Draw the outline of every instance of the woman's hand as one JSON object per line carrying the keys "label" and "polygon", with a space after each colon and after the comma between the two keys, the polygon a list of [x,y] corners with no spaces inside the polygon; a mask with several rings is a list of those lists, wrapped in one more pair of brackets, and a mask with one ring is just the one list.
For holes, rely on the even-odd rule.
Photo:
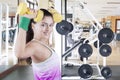
{"label": "woman's hand", "polygon": [[32,19],[36,18],[37,14],[38,14],[38,10],[36,10],[30,9],[30,13],[28,14],[22,15],[25,17],[30,18],[28,19]]}
{"label": "woman's hand", "polygon": [[29,13],[22,16],[20,16],[19,25],[19,27],[26,31],[28,31],[28,29],[31,19],[34,19],[37,15],[37,11],[35,10],[31,10],[26,13]]}

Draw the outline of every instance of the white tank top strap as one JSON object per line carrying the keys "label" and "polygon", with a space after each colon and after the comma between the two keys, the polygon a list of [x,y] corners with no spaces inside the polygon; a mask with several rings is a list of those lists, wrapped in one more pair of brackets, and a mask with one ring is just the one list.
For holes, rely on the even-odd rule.
{"label": "white tank top strap", "polygon": [[54,50],[45,44],[38,40],[34,39],[33,40],[39,43],[47,48],[52,52],[54,51]]}

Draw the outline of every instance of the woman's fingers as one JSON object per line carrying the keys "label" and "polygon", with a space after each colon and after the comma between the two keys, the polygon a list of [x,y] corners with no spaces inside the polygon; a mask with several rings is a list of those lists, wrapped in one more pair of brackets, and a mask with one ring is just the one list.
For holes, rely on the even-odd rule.
{"label": "woman's fingers", "polygon": [[24,17],[26,17],[32,19],[36,18],[37,14],[37,11],[33,9],[30,9],[30,13],[24,15]]}

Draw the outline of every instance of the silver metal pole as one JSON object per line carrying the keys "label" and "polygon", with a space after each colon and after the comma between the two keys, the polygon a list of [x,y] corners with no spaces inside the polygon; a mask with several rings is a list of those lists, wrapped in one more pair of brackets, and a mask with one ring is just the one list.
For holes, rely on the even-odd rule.
{"label": "silver metal pole", "polygon": [[18,31],[17,18],[17,13],[15,16],[15,23],[14,27],[15,25],[14,29],[16,30],[14,36],[13,47],[12,49],[13,53],[13,64],[16,64],[18,61],[16,56],[15,55],[15,45],[17,37]]}
{"label": "silver metal pole", "polygon": [[106,57],[103,57],[103,66],[106,66]]}
{"label": "silver metal pole", "polygon": [[9,24],[8,26],[9,22],[9,8],[7,4],[3,4],[6,8],[5,23],[6,25],[6,45],[5,43],[6,49],[6,65],[8,65],[8,52],[9,46],[8,48],[9,43],[8,45],[9,33],[9,29],[8,31]]}
{"label": "silver metal pole", "polygon": [[0,4],[0,60],[2,57],[2,4]]}
{"label": "silver metal pole", "polygon": [[85,58],[83,58],[83,63],[86,64],[87,64],[87,59]]}

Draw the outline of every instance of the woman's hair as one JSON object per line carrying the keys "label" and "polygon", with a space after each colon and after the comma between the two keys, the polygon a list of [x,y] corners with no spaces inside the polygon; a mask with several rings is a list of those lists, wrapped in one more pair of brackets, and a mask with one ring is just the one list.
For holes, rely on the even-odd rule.
{"label": "woman's hair", "polygon": [[[27,35],[26,36],[26,43],[27,43],[32,40],[34,35],[32,27],[32,23],[37,23],[33,21],[33,20],[32,18],[28,27]],[[47,10],[45,9],[41,9],[39,10],[43,11],[43,20],[45,16],[51,16],[53,18],[52,14]],[[26,63],[31,64],[31,58],[30,57],[25,60],[28,62]]]}
{"label": "woman's hair", "polygon": [[51,16],[53,18],[52,12],[51,14],[48,10],[44,9],[40,9],[42,12],[43,10],[43,20],[45,16]]}

